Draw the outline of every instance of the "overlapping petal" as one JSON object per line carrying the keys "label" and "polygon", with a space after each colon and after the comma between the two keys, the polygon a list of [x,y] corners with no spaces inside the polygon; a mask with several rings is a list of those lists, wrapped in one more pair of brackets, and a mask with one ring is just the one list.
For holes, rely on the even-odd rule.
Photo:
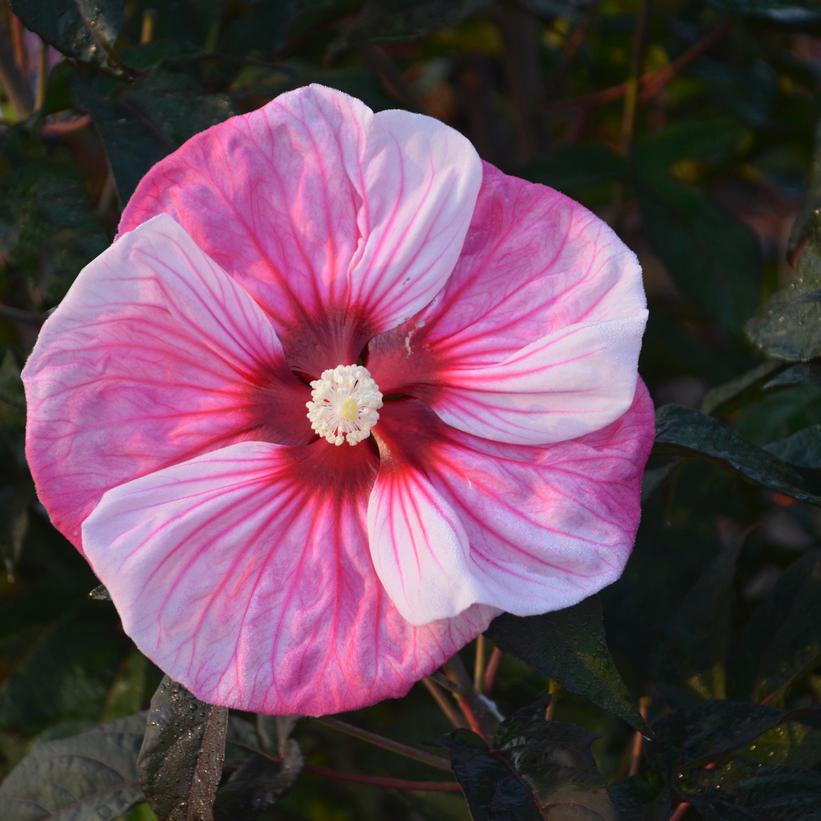
{"label": "overlapping petal", "polygon": [[376,468],[376,456],[369,447],[339,449],[321,441],[300,449],[255,442],[239,443],[132,481],[108,492],[83,526],[84,543],[94,570],[110,592],[129,635],[161,668],[207,702],[275,714],[319,714],[353,709],[387,697],[402,696],[414,681],[430,672],[486,626],[494,611],[476,606],[455,618],[415,629],[402,618],[387,598],[371,564],[364,525],[367,498]]}
{"label": "overlapping petal", "polygon": [[147,173],[124,212],[120,229],[127,232],[153,215],[164,212],[173,215],[204,250],[251,291],[272,318],[293,367],[314,376],[341,363],[353,363],[372,334],[390,329],[421,309],[442,288],[457,259],[473,210],[483,171],[475,150],[461,134],[431,118],[400,111],[373,112],[358,100],[322,86],[311,86],[281,95],[258,111],[231,119],[196,136]]}
{"label": "overlapping petal", "polygon": [[407,392],[428,402],[446,422],[469,433],[509,443],[537,444],[564,441],[596,430],[620,417],[632,403],[637,377],[637,363],[647,312],[638,261],[607,225],[581,206],[551,189],[507,176],[486,164],[475,213],[459,260],[445,288],[429,306],[393,332],[376,338],[369,347],[368,367],[384,393]]}
{"label": "overlapping petal", "polygon": [[245,438],[269,439],[292,444],[308,441],[312,435],[303,410],[308,391],[287,369],[280,343],[268,319],[253,299],[210,260],[169,216],[160,216],[120,239],[82,271],[62,303],[45,324],[23,372],[28,404],[27,456],[41,498],[57,527],[79,547],[80,525],[108,489],[147,472]]}
{"label": "overlapping petal", "polygon": [[[618,578],[630,553],[640,515],[639,494],[642,473],[653,439],[653,407],[643,383],[639,383],[630,409],[617,422],[584,437],[543,448],[496,443],[451,429],[415,399],[395,403],[388,409],[375,432],[393,464],[389,472],[402,471],[409,486],[424,489],[413,498],[429,494],[453,531],[469,542],[469,556],[460,559],[460,569],[467,578],[450,576],[452,546],[433,537],[428,546],[432,559],[425,558],[424,573],[413,573],[413,551],[408,557],[407,532],[401,525],[414,504],[398,493],[388,500],[384,517],[396,523],[396,533],[371,533],[381,551],[406,556],[405,588],[387,585],[391,597],[420,606],[419,616],[426,614],[433,585],[439,610],[457,609],[478,602],[525,617],[575,604]],[[450,588],[437,574],[451,581]]]}
{"label": "overlapping petal", "polygon": [[400,468],[395,462],[387,461],[381,467],[368,504],[368,539],[376,573],[389,596],[403,617],[412,624],[421,625],[457,615],[482,597],[474,584],[470,568],[470,548],[465,528],[451,507],[419,471]]}

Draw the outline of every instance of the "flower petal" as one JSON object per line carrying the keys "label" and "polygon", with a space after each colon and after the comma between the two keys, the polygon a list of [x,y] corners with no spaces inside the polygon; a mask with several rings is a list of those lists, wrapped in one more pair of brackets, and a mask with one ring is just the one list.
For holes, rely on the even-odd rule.
{"label": "flower petal", "polygon": [[494,611],[476,607],[458,617],[417,629],[407,623],[390,603],[373,571],[364,530],[366,500],[376,466],[376,455],[366,446],[335,448],[321,441],[303,448],[286,448],[266,443],[242,442],[111,489],[82,527],[90,564],[110,592],[128,634],[148,657],[206,702],[275,714],[320,714],[354,709],[388,697],[398,697],[486,627]]}
{"label": "flower petal", "polygon": [[281,95],[260,110],[233,118],[198,135],[150,170],[127,205],[119,229],[126,232],[161,211],[173,215],[203,249],[249,289],[273,319],[292,366],[316,377],[325,369],[354,362],[372,334],[389,329],[418,311],[440,290],[455,264],[471,217],[481,179],[481,163],[469,142],[454,130],[431,118],[396,110],[375,114],[358,100],[326,87],[314,85]]}
{"label": "flower petal", "polygon": [[376,113],[368,133],[365,154],[357,165],[349,168],[352,179],[361,174],[357,189],[364,202],[359,214],[359,229],[363,242],[350,272],[351,288],[348,300],[348,310],[360,309],[369,317],[374,332],[384,332],[396,326],[424,307],[443,287],[459,256],[472,214],[481,182],[481,163],[472,145],[458,132],[429,117],[397,110]]}
{"label": "flower petal", "polygon": [[482,597],[472,583],[468,538],[459,519],[444,499],[418,471],[400,468],[388,462],[380,470],[368,503],[368,537],[375,570],[387,593],[403,617],[412,624],[423,625],[438,619],[456,616]]}
{"label": "flower petal", "polygon": [[[452,583],[451,612],[477,602],[525,617],[573,605],[619,578],[631,550],[640,515],[640,487],[643,470],[653,440],[654,420],[652,404],[643,383],[639,382],[632,407],[619,420],[600,430],[580,438],[547,447],[503,444],[465,434],[442,423],[422,403],[412,400],[391,403],[374,431],[394,467],[433,498],[452,531],[469,542],[469,556],[460,556],[460,569],[470,577],[456,580],[450,570],[452,546],[441,544],[435,529],[427,547],[432,554],[414,575],[415,552],[409,550],[398,526],[392,542],[394,551],[407,551],[401,558],[403,568],[411,567],[405,582],[421,588],[415,593],[385,584],[400,610],[406,600],[415,605],[431,584],[443,597]],[[395,503],[395,517],[400,524],[404,512],[413,505]]]}
{"label": "flower petal", "polygon": [[638,377],[637,364],[647,311],[636,317],[588,324],[577,324],[543,337],[500,364],[478,368],[452,368],[444,375],[449,388],[431,397],[430,404],[441,418],[453,427],[500,442],[542,444],[561,442],[598,430],[622,415],[631,405]]}
{"label": "flower petal", "polygon": [[28,405],[27,456],[41,498],[55,525],[80,548],[80,524],[108,489],[140,475],[243,438],[269,439],[295,444],[312,438],[304,407],[309,392],[287,369],[279,341],[267,318],[251,297],[217,267],[169,216],[162,215],[119,240],[83,270],[61,304],[45,324],[23,372]]}
{"label": "flower petal", "polygon": [[376,338],[369,347],[367,366],[383,393],[405,392],[425,400],[448,424],[470,433],[510,443],[541,444],[563,441],[598,429],[618,418],[631,405],[637,378],[637,361],[647,315],[639,262],[609,227],[583,207],[549,188],[507,176],[485,163],[483,182],[470,230],[455,270],[437,299],[397,330]]}

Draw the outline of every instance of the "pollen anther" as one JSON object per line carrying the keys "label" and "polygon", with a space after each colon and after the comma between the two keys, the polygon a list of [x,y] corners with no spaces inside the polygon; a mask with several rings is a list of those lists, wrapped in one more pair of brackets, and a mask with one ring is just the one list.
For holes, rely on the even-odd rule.
{"label": "pollen anther", "polygon": [[375,382],[365,367],[357,365],[340,365],[333,369],[324,370],[319,379],[311,382],[311,401],[306,403],[308,418],[314,431],[331,443],[338,446],[346,442],[350,445],[355,445],[367,438],[380,417],[378,411],[382,406],[382,396]]}

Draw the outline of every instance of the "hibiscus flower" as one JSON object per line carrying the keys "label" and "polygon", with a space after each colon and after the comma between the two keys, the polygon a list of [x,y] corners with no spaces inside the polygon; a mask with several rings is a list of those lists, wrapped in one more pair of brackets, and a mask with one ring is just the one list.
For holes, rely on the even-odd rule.
{"label": "hibiscus flower", "polygon": [[328,88],[309,85],[203,132],[151,169],[124,210],[118,240],[85,268],[44,327],[23,373],[28,401],[27,453],[40,498],[56,526],[80,549],[113,598],[126,632],[159,667],[206,702],[268,713],[322,714],[352,709],[402,694],[482,631],[500,610],[526,616],[572,605],[618,578],[631,549],[639,516],[639,484],[653,434],[652,405],[636,371],[646,310],[638,261],[609,228],[586,209],[552,189],[507,176],[485,163],[461,134],[431,118],[400,111],[373,112],[358,100]]}

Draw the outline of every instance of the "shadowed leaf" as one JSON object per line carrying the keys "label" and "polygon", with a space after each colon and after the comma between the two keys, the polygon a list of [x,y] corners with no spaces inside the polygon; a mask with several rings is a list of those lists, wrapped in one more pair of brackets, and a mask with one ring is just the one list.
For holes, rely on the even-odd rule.
{"label": "shadowed leaf", "polygon": [[113,45],[123,24],[124,0],[13,0],[12,9],[25,26],[64,54],[84,62],[93,62],[108,66],[118,63],[113,53]]}
{"label": "shadowed leaf", "polygon": [[821,478],[816,474],[788,464],[761,448],[756,447],[730,428],[692,409],[674,405],[666,405],[657,411],[656,445],[660,449],[691,457],[702,458],[717,462],[739,473],[754,482],[802,501],[821,506]]}
{"label": "shadowed leaf", "polygon": [[800,558],[783,573],[769,595],[753,614],[742,634],[734,667],[736,673],[734,691],[741,695],[749,695],[759,698],[788,685],[798,675],[815,664],[821,657],[821,638],[818,627],[821,622],[821,550],[814,550]]}
{"label": "shadowed leaf", "polygon": [[[298,716],[268,716],[258,715],[257,720],[257,733],[266,749],[275,751],[280,760],[276,762],[269,756],[259,752],[247,757],[236,767],[218,793],[214,807],[216,821],[231,821],[238,818],[253,820],[266,814],[299,778],[305,761],[297,742],[289,737],[298,720]],[[229,731],[228,746],[232,747],[232,733],[236,728],[236,722],[232,722]]]}
{"label": "shadowed leaf", "polygon": [[597,768],[589,748],[595,736],[579,726],[544,719],[545,700],[522,710],[501,724],[491,749],[477,736],[465,730],[458,730],[449,734],[443,742],[450,750],[453,770],[467,799],[474,821],[548,819],[553,818],[610,820],[616,817],[602,777]]}
{"label": "shadowed leaf", "polygon": [[814,425],[796,432],[789,436],[766,445],[765,449],[782,460],[799,467],[813,469],[821,469],[821,425]]}
{"label": "shadowed leaf", "polygon": [[137,757],[145,726],[145,714],[141,713],[94,729],[73,737],[44,743],[38,746],[16,766],[0,786],[0,816],[6,821],[39,821],[46,818],[58,818],[62,821],[83,821],[87,819],[115,819],[143,799],[136,768]]}
{"label": "shadowed leaf", "polygon": [[666,630],[665,637],[656,654],[654,664],[660,685],[671,693],[694,694],[701,698],[724,697],[726,661],[732,624],[733,590],[736,563],[741,546],[739,542],[732,546],[722,549],[704,569],[701,575],[679,604]]}
{"label": "shadowed leaf", "polygon": [[225,753],[228,709],[204,704],[182,687],[165,676],[152,699],[147,721],[145,737],[139,753],[138,768],[146,798],[158,816],[166,821],[211,821],[212,807],[221,776]]}
{"label": "shadowed leaf", "polygon": [[788,713],[769,706],[722,700],[711,700],[694,706],[680,708],[664,716],[653,724],[657,740],[649,745],[649,753],[662,764],[663,769],[669,772],[682,768],[699,766],[723,754],[741,747],[782,722]]}
{"label": "shadowed leaf", "polygon": [[645,726],[615,665],[607,647],[600,600],[596,595],[572,607],[538,616],[524,618],[505,614],[498,617],[488,629],[488,635],[502,650],[515,656],[548,677],[554,679],[567,689],[586,698],[638,728]]}
{"label": "shadowed leaf", "polygon": [[821,817],[818,798],[821,793],[821,774],[816,771],[773,767],[736,759],[711,770],[690,770],[678,785],[682,799],[689,801],[705,821],[817,821]]}
{"label": "shadowed leaf", "polygon": [[746,332],[751,341],[769,355],[783,360],[804,362],[821,355],[821,214],[815,211],[809,227],[807,240],[799,259],[792,281],[773,295],[754,318],[747,323]]}

